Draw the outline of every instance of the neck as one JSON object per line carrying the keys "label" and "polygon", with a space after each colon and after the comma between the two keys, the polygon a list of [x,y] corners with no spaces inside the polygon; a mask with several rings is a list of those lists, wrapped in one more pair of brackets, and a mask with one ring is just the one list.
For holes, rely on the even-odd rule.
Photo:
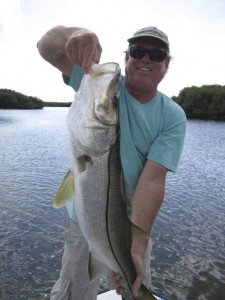
{"label": "neck", "polygon": [[125,82],[125,86],[127,90],[132,96],[133,97],[141,103],[144,104],[150,101],[154,98],[157,93],[157,89],[148,90],[146,91],[142,90],[140,91],[136,89],[134,89]]}

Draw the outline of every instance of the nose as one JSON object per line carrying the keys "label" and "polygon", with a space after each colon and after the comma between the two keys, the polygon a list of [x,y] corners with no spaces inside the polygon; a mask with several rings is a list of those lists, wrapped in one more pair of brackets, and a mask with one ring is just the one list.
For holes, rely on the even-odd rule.
{"label": "nose", "polygon": [[141,60],[142,61],[147,62],[151,61],[150,57],[149,57],[148,53],[146,53]]}

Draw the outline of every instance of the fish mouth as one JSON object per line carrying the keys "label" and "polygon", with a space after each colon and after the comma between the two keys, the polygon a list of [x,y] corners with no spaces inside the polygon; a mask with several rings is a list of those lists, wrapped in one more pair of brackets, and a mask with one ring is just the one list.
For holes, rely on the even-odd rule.
{"label": "fish mouth", "polygon": [[113,127],[116,127],[117,125],[117,123],[110,123],[112,124],[106,123],[104,123],[100,120],[98,119],[94,121],[93,124],[85,125],[84,126],[85,129],[90,129],[94,131],[95,130],[107,130]]}
{"label": "fish mouth", "polygon": [[118,121],[118,117],[117,113],[116,116],[112,116],[108,117],[107,114],[95,114],[95,122],[100,124],[99,125],[98,127],[109,127],[117,125]]}

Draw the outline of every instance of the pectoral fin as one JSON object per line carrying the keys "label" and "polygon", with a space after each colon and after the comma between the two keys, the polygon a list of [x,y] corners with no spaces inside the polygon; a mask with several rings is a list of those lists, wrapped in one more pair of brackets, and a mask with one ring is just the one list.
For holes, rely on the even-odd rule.
{"label": "pectoral fin", "polygon": [[89,275],[89,279],[91,282],[94,278],[99,277],[103,274],[104,274],[105,270],[106,267],[104,263],[101,262],[91,254],[91,251],[89,254],[89,260],[88,269]]}
{"label": "pectoral fin", "polygon": [[77,166],[78,168],[78,172],[81,173],[85,171],[87,166],[87,165],[91,165],[92,163],[92,159],[91,157],[87,155],[82,155],[84,156],[81,156],[77,158],[76,159]]}
{"label": "pectoral fin", "polygon": [[56,208],[58,208],[70,202],[74,199],[75,191],[74,177],[72,172],[70,169],[65,176],[56,194],[54,199],[53,206]]}

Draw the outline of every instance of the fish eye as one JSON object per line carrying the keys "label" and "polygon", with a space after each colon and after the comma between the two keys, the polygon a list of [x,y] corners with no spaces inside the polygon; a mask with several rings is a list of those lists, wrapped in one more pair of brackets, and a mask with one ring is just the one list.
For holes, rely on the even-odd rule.
{"label": "fish eye", "polygon": [[112,102],[116,107],[118,104],[118,96],[116,92],[115,92],[112,97]]}

